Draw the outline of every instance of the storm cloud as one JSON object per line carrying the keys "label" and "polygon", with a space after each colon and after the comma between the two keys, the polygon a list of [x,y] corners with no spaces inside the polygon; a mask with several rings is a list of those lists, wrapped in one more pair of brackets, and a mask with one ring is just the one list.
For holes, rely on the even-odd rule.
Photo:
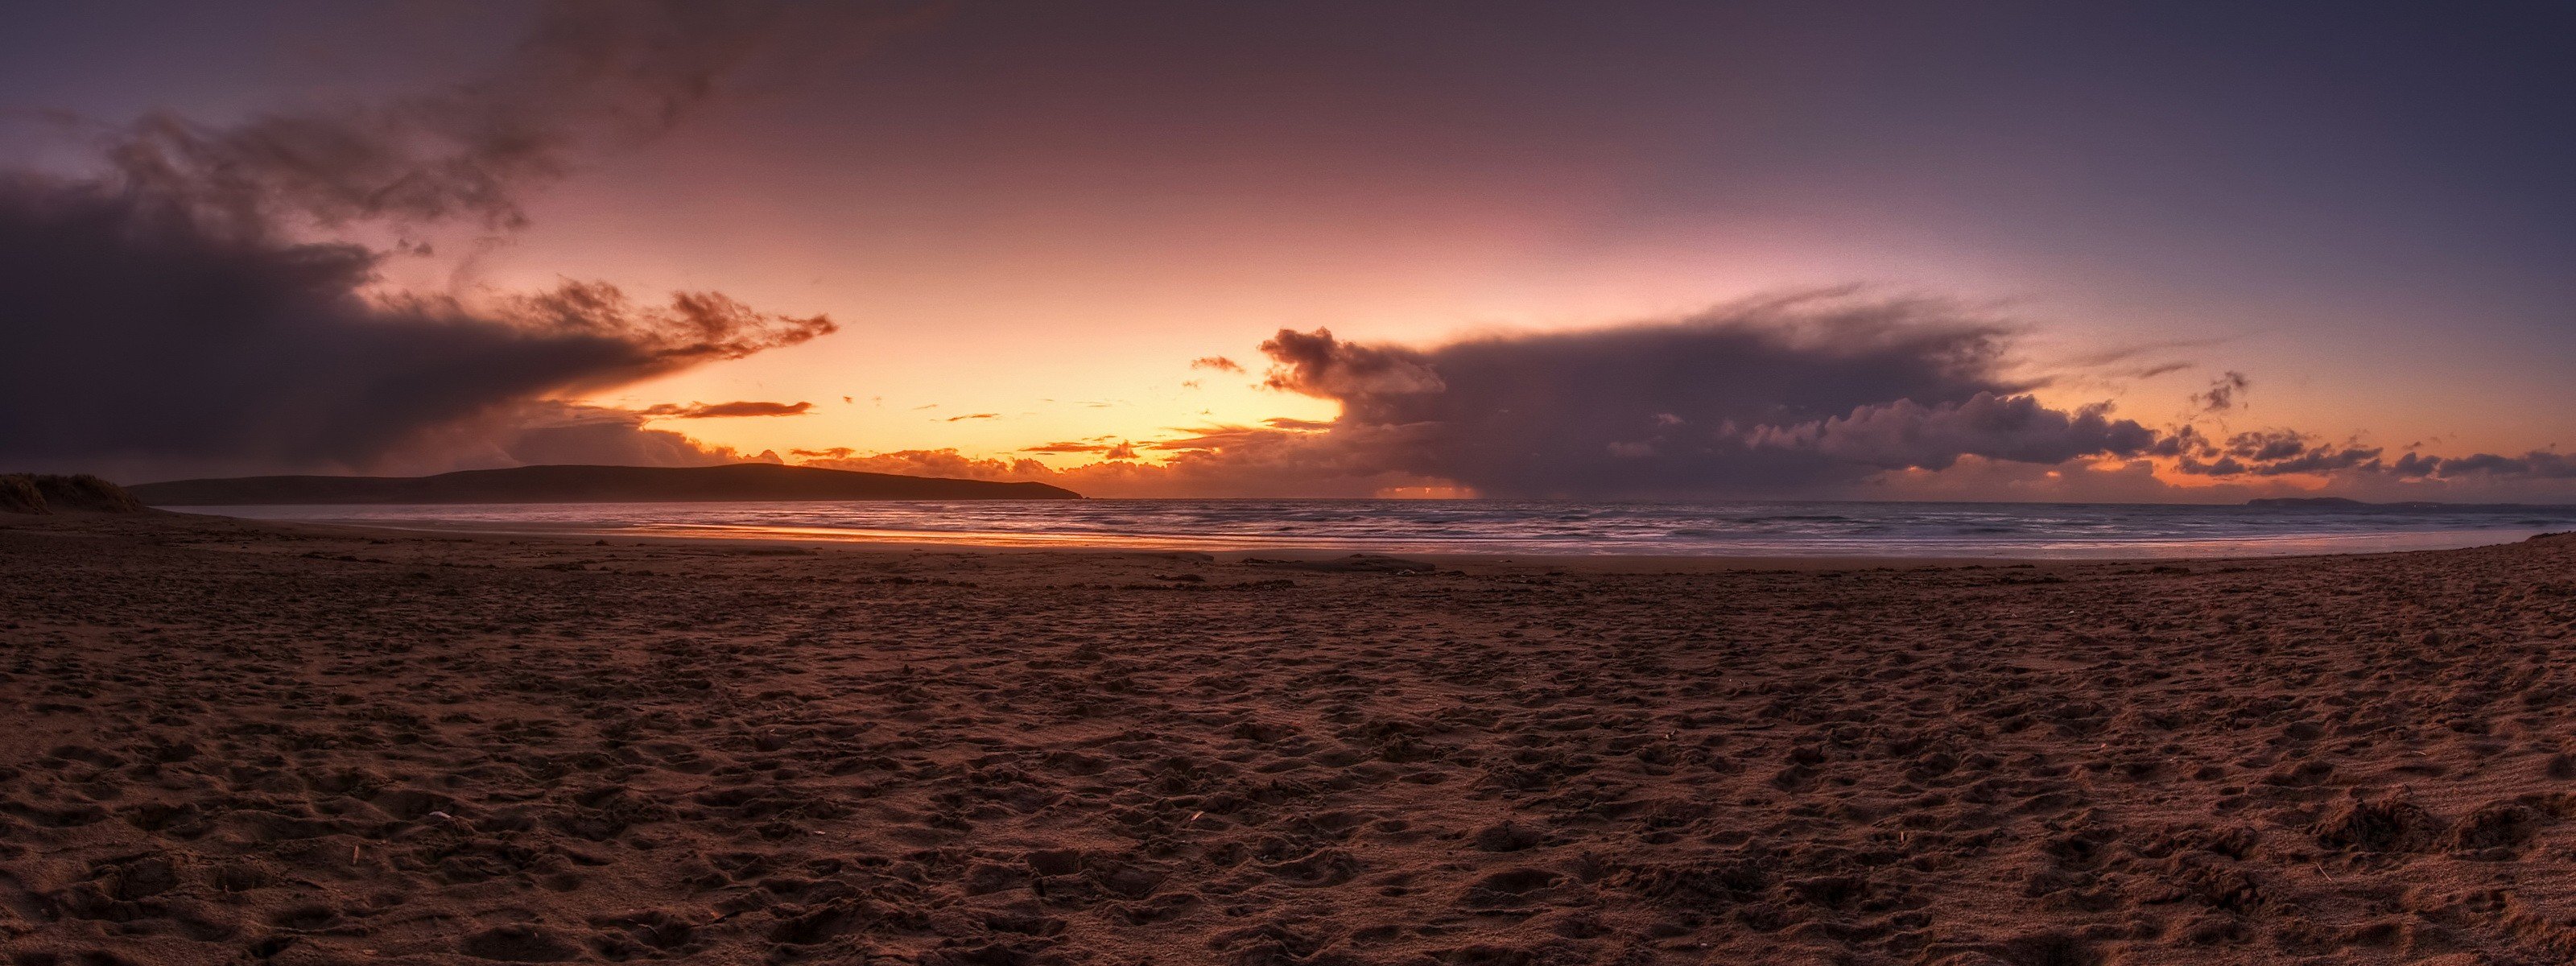
{"label": "storm cloud", "polygon": [[[1022,453],[1096,458],[1095,462],[1058,468],[1031,458],[987,459],[949,450],[800,452],[818,465],[914,474],[1040,480],[1097,496],[1365,496],[1394,492],[1545,498],[1841,497],[1870,499],[2223,500],[2314,492],[2317,487],[2378,498],[2550,496],[2536,484],[2576,478],[2576,461],[2552,451],[2445,458],[2412,454],[2392,459],[2382,447],[2286,428],[2212,432],[2191,421],[2156,427],[2116,415],[2109,403],[2051,404],[2063,392],[2016,352],[2022,328],[1939,299],[1866,299],[1844,288],[1731,304],[1686,317],[1574,331],[1481,334],[1425,346],[1348,341],[1327,330],[1283,330],[1261,344],[1267,388],[1337,401],[1338,418],[1169,427],[1160,438],[1100,438],[1029,445]],[[2241,413],[2251,377],[2226,369],[2187,402],[2194,417]]]}
{"label": "storm cloud", "polygon": [[674,0],[557,0],[535,7],[528,32],[487,69],[452,87],[385,101],[262,113],[237,123],[212,126],[162,111],[147,116],[112,135],[102,152],[121,184],[190,205],[201,218],[254,229],[300,219],[327,226],[374,220],[416,225],[464,218],[498,230],[524,226],[527,192],[571,173],[594,156],[659,136],[752,67],[779,68],[819,45],[872,35],[898,23],[902,15],[769,0],[709,4]]}
{"label": "storm cloud", "polygon": [[1323,434],[1329,440],[1374,450],[1344,460],[1395,473],[1453,481],[1488,495],[1586,497],[1814,493],[1896,468],[1945,468],[1964,456],[2053,463],[2086,456],[2133,456],[2153,446],[2158,433],[2097,406],[2053,410],[2029,394],[2039,381],[2013,375],[2008,350],[2014,328],[1938,300],[1860,300],[1840,291],[1731,304],[1689,318],[1580,331],[1476,336],[1428,348],[1354,344],[1328,332],[1283,331],[1261,347],[1272,362],[1268,386],[1336,400],[1344,412]]}
{"label": "storm cloud", "polygon": [[1965,401],[1927,406],[1909,399],[1857,409],[1850,415],[1791,426],[1761,426],[1746,438],[1751,447],[1813,452],[1855,464],[1884,469],[1946,469],[1967,455],[2015,462],[2053,464],[2085,457],[2129,457],[2149,450],[2157,440],[2157,433],[2133,421],[2110,419],[2104,406],[2084,406],[2071,411],[2047,408],[2030,396],[2001,396],[1982,392]]}
{"label": "storm cloud", "polygon": [[243,237],[150,194],[22,179],[0,186],[0,304],[12,350],[0,355],[0,457],[17,466],[102,468],[131,478],[166,471],[355,467],[437,435],[429,431],[544,397],[602,389],[702,364],[805,341],[834,330],[831,320],[763,314],[715,293],[681,293],[662,305],[638,305],[607,284],[572,284],[475,310],[439,297],[371,297],[365,293],[380,255],[353,246]]}
{"label": "storm cloud", "polygon": [[1338,418],[1174,427],[1161,439],[1054,441],[1022,452],[1102,457],[1100,462],[1058,469],[1032,459],[981,459],[949,450],[813,453],[814,465],[890,472],[1046,481],[1097,496],[1366,496],[1390,491],[1579,498],[1852,495],[1892,470],[1943,470],[1965,460],[2050,466],[2081,460],[2146,458],[2166,436],[2098,405],[2052,408],[2031,394],[2043,381],[2020,375],[2011,350],[2017,328],[1939,300],[1871,300],[1838,289],[1730,304],[1684,318],[1575,331],[1485,334],[1425,347],[1347,341],[1328,330],[1282,330],[1259,347],[1268,363],[1264,386],[1339,402]]}
{"label": "storm cloud", "polygon": [[587,154],[658,134],[784,35],[811,36],[794,5],[565,2],[541,7],[530,34],[490,70],[448,90],[382,103],[264,114],[224,127],[155,114],[105,140],[91,178],[0,174],[0,430],[0,463],[31,468],[97,470],[128,480],[214,472],[363,470],[569,449],[680,463],[723,454],[643,433],[641,413],[563,421],[545,402],[809,340],[836,330],[830,319],[762,313],[715,292],[683,292],[645,304],[602,282],[568,282],[548,291],[473,299],[378,290],[388,253],[337,240],[328,230],[362,225],[400,235],[450,222],[505,232],[524,223],[524,193],[573,171]]}

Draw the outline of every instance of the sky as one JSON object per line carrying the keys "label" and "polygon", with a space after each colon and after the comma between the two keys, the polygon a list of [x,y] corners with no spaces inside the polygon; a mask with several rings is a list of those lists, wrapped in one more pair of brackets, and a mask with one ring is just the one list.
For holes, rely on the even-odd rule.
{"label": "sky", "polygon": [[1,362],[0,462],[142,479],[259,472],[405,473],[534,462],[704,462],[764,458],[865,470],[1050,480],[1093,495],[1732,497],[2229,501],[2267,495],[2576,502],[2576,214],[2576,11],[2560,4],[1123,3],[109,3],[35,10],[0,40],[0,335],[29,349]]}

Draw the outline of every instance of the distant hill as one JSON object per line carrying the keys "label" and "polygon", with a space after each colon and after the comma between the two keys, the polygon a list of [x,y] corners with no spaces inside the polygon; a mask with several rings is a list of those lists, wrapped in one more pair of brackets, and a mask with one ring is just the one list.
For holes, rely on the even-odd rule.
{"label": "distant hill", "polygon": [[858,500],[1081,499],[1078,493],[1040,483],[929,478],[756,463],[701,467],[654,467],[561,465],[466,471],[423,477],[283,476],[183,480],[136,485],[126,488],[143,503],[160,506],[204,506],[274,504],[656,502]]}

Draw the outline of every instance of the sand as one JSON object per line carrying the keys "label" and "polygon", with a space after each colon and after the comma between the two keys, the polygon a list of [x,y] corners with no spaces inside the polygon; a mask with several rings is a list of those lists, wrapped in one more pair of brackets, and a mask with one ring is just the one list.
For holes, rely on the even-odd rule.
{"label": "sand", "polygon": [[0,522],[0,952],[12,966],[136,963],[834,962],[1179,964],[2565,962],[2576,945],[2576,745],[2569,720],[2576,537],[2462,551],[2221,563],[1631,573],[1555,561],[1409,573],[1304,569],[1174,555],[807,550],[767,545],[399,536],[182,518],[61,516]]}

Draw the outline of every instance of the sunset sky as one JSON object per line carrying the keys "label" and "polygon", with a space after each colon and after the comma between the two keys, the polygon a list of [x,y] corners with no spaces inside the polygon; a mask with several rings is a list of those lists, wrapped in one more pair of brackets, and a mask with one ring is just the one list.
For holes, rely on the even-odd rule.
{"label": "sunset sky", "polygon": [[[0,461],[145,478],[252,471],[414,472],[559,459],[527,433],[573,426],[662,463],[761,455],[854,468],[1032,477],[1103,495],[1889,496],[1910,498],[2208,500],[2309,491],[2377,498],[2576,500],[2576,221],[2576,8],[2554,4],[956,3],[846,11],[747,3],[706,24],[659,4],[94,2],[18,12],[0,41],[0,161],[17,172],[0,223],[0,256],[53,248],[68,228],[138,217],[112,199],[159,190],[200,211],[219,163],[140,188],[118,149],[178,144],[137,121],[172,117],[231,163],[312,163],[262,148],[262,117],[357,125],[401,157],[349,173],[391,184],[464,155],[449,142],[500,103],[513,124],[566,133],[499,181],[515,219],[308,206],[309,172],[259,182],[260,228],[151,250],[225,266],[339,240],[377,252],[350,290],[376,309],[309,309],[213,328],[184,318],[206,289],[107,311],[96,296],[193,274],[112,254],[138,233],[100,227],[100,257],[0,271],[0,326],[45,351],[0,364]],[[603,282],[650,306],[673,292],[718,292],[773,321],[758,340],[680,347],[657,322],[578,323],[629,353],[483,383],[522,359],[526,293]],[[395,303],[445,298],[435,325]],[[679,88],[659,86],[672,57],[693,65]],[[445,368],[368,370],[435,355]]]}

